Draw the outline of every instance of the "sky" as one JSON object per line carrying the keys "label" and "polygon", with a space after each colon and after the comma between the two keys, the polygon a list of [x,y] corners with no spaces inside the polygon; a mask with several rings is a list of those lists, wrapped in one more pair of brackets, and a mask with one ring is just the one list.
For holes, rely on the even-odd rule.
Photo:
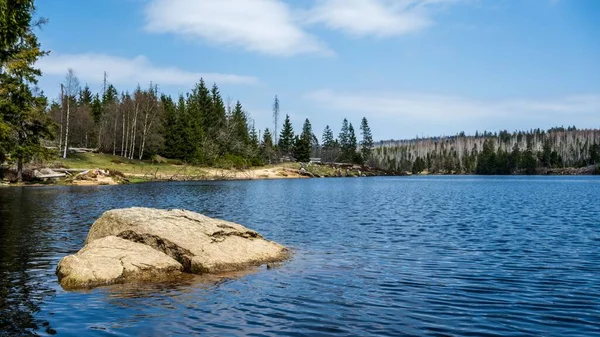
{"label": "sky", "polygon": [[173,96],[188,92],[202,78],[211,85],[215,81],[225,99],[240,100],[258,129],[273,129],[272,108],[274,96],[278,94],[281,109],[280,123],[288,113],[297,132],[308,117],[318,138],[327,124],[337,133],[345,117],[358,129],[362,117],[366,117],[376,140],[452,135],[462,132],[473,134],[477,131],[520,130],[575,125],[579,128],[600,128],[600,1],[594,0],[98,0],[37,1],[37,15],[50,20],[38,33],[40,44],[51,53],[37,63],[43,73],[39,86],[50,99],[56,99],[68,69],[72,68],[82,84],[88,84],[93,91],[100,90],[105,70],[109,80],[120,92],[156,84],[162,92]]}

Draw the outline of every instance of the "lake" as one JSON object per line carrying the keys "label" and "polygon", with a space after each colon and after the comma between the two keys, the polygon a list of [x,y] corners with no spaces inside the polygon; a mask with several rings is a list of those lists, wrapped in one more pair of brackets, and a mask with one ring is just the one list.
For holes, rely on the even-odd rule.
{"label": "lake", "polygon": [[[433,176],[171,183],[155,183],[115,186],[0,188],[0,335],[55,334],[62,336],[101,335],[126,335],[307,336],[600,336],[600,177],[519,177]],[[261,268],[224,277],[197,277],[177,283],[141,286],[113,286],[82,292],[63,291],[53,273],[60,258],[81,249],[91,223],[107,210],[132,206],[187,209],[242,224],[296,251],[292,261],[271,269]]]}

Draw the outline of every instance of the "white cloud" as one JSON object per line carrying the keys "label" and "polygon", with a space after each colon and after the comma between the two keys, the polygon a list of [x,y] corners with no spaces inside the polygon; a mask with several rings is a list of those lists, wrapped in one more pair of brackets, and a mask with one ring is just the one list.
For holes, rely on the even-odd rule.
{"label": "white cloud", "polygon": [[403,35],[423,29],[431,25],[431,8],[446,3],[455,2],[459,0],[318,0],[316,6],[310,10],[306,20],[310,23],[320,23],[331,29],[346,32],[354,36],[367,36],[386,37]]}
{"label": "white cloud", "polygon": [[290,56],[298,54],[331,54],[330,50],[316,38],[303,30],[294,19],[291,9],[283,2],[279,0],[151,0],[146,8],[146,31],[160,33],[171,33],[189,38],[206,40],[212,43],[234,47],[240,47],[247,50],[271,55],[284,56]]}
{"label": "white cloud", "polygon": [[412,137],[415,133],[426,133],[430,135],[452,134],[460,130],[471,131],[487,129],[497,130],[503,128],[511,130],[574,124],[581,127],[590,127],[600,123],[600,94],[579,95],[541,99],[479,100],[456,96],[401,92],[397,93],[349,92],[338,92],[330,90],[320,90],[308,94],[306,97],[321,107],[332,110],[328,114],[348,117],[356,120],[362,116],[366,116],[379,124],[380,132],[384,138]]}
{"label": "white cloud", "polygon": [[42,71],[44,75],[57,76],[64,76],[69,68],[73,69],[82,82],[102,83],[104,71],[108,73],[110,83],[117,85],[133,86],[138,84],[145,85],[151,82],[159,85],[190,86],[202,78],[208,83],[215,82],[219,84],[235,84],[250,85],[258,83],[258,79],[254,77],[217,73],[207,73],[186,71],[175,67],[163,67],[154,65],[144,56],[139,56],[132,58],[126,58],[101,54],[88,53],[84,54],[58,54],[52,53],[38,61],[37,65]]}

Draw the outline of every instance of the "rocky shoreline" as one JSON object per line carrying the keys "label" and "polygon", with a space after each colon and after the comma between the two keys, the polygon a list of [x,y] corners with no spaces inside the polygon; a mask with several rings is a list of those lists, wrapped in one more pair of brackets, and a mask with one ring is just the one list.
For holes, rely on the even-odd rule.
{"label": "rocky shoreline", "polygon": [[[189,175],[184,173],[173,175],[156,173],[135,174],[106,169],[76,169],[54,168],[41,168],[29,169],[24,172],[25,182],[20,184],[11,183],[10,178],[15,174],[4,168],[0,178],[0,186],[53,186],[57,185],[78,186],[101,185],[113,185],[159,181],[163,182],[170,181],[207,181],[230,180],[258,180],[281,179],[316,178],[361,177],[388,176],[437,175],[474,175],[461,173],[434,173],[426,172],[415,174],[404,172],[386,170],[365,166],[342,163],[303,163],[293,166],[275,166],[242,170],[230,169],[204,168],[202,174]],[[594,165],[580,168],[537,168],[535,175],[600,175],[600,168]],[[511,175],[525,175],[524,171]]]}

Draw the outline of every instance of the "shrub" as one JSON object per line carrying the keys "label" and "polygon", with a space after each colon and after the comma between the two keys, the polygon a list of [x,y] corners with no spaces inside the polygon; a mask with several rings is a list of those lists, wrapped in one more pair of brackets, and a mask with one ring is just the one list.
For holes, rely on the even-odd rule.
{"label": "shrub", "polygon": [[156,154],[151,157],[152,163],[163,164],[169,163],[167,162],[169,161],[165,158],[157,154]]}
{"label": "shrub", "polygon": [[244,169],[248,167],[246,160],[242,157],[230,154],[226,154],[224,157],[220,158],[216,161],[214,166],[218,168],[230,169],[234,168],[239,169]]}
{"label": "shrub", "polygon": [[125,174],[122,172],[117,170],[109,169],[105,169],[109,174],[110,177],[114,177],[125,178]]}

